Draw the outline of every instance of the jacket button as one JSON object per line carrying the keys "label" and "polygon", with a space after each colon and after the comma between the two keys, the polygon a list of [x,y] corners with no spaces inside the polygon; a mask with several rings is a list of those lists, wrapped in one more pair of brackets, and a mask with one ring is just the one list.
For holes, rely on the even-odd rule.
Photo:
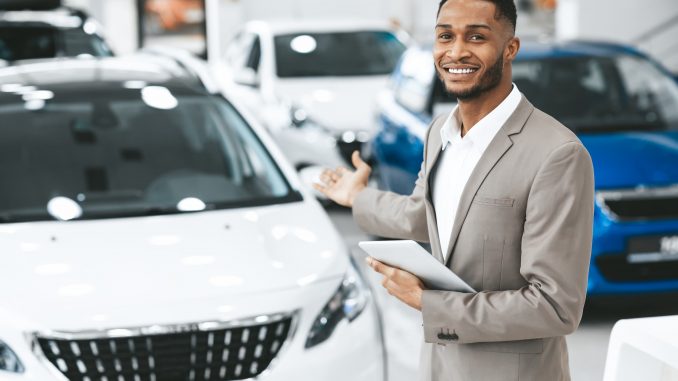
{"label": "jacket button", "polygon": [[443,340],[448,340],[448,338],[446,334],[442,333],[438,333],[437,335],[438,339]]}
{"label": "jacket button", "polygon": [[449,339],[453,341],[457,341],[459,338],[457,334],[455,333],[451,333],[453,334],[449,335]]}

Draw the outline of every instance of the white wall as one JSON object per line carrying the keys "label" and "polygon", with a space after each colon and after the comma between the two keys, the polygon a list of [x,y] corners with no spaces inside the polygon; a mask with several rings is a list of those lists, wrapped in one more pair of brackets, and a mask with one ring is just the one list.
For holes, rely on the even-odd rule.
{"label": "white wall", "polygon": [[[563,39],[570,39],[574,38],[583,39],[608,40],[635,45],[657,58],[674,72],[678,72],[678,13],[678,0],[559,0],[556,16],[556,37]],[[674,20],[670,27],[651,36],[642,37],[648,32],[669,20]]]}

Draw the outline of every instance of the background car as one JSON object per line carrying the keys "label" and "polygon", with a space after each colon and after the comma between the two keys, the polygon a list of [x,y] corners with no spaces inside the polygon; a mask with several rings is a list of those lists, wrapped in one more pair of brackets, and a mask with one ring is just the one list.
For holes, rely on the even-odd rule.
{"label": "background car", "polygon": [[239,97],[249,110],[255,110],[260,120],[273,134],[283,150],[297,168],[314,165],[334,167],[346,164],[341,158],[347,158],[351,152],[369,139],[375,129],[374,108],[377,93],[386,83],[405,47],[407,36],[383,22],[295,21],[286,22],[249,22],[236,36],[227,49],[221,69],[239,86]]}
{"label": "background car", "polygon": [[[547,43],[523,42],[520,53],[513,65],[513,81],[532,103],[576,132],[592,156],[595,171],[596,193],[593,246],[588,288],[589,295],[599,295],[678,291],[678,114],[678,87],[667,71],[646,56],[627,46],[592,42]],[[374,139],[372,150],[379,168],[381,187],[403,194],[410,194],[422,159],[423,140],[432,116],[451,111],[455,101],[446,96],[435,74],[430,48],[413,48],[404,55],[393,76],[391,88],[380,96],[380,111],[381,129]]]}
{"label": "background car", "polygon": [[0,134],[0,251],[4,259],[0,271],[0,287],[13,295],[0,300],[0,378],[16,380],[190,380],[194,379],[323,380],[383,380],[384,358],[379,318],[369,290],[325,212],[301,184],[268,135],[223,90],[216,87],[197,60],[146,53],[135,57],[82,60],[32,61],[0,69],[0,116],[4,122]]}
{"label": "background car", "polygon": [[11,62],[29,59],[45,59],[61,57],[93,56],[98,57],[111,56],[112,52],[100,34],[101,29],[98,23],[82,11],[61,6],[59,1],[51,1],[15,0],[0,2],[0,61]]}

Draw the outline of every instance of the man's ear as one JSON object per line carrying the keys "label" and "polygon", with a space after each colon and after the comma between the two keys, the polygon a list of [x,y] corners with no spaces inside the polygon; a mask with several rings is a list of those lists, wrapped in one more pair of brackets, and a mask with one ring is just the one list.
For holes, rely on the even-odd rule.
{"label": "man's ear", "polygon": [[515,58],[520,48],[520,40],[517,36],[512,36],[507,43],[505,48],[504,55],[504,60],[508,62],[512,62]]}

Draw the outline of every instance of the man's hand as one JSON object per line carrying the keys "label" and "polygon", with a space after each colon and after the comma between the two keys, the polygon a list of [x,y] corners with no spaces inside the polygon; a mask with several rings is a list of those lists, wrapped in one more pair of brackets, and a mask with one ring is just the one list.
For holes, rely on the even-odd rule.
{"label": "man's hand", "polygon": [[374,270],[384,275],[382,282],[382,286],[387,290],[389,294],[394,296],[409,306],[420,311],[422,307],[421,303],[424,286],[423,282],[419,278],[408,272],[397,268],[391,267],[378,261],[371,257],[367,257],[366,261]]}
{"label": "man's hand", "polygon": [[352,207],[356,195],[366,187],[371,171],[371,167],[360,158],[358,151],[354,151],[352,155],[352,163],[356,170],[352,171],[344,167],[340,167],[335,170],[326,169],[320,176],[321,184],[314,184],[314,188],[338,204],[348,207]]}

